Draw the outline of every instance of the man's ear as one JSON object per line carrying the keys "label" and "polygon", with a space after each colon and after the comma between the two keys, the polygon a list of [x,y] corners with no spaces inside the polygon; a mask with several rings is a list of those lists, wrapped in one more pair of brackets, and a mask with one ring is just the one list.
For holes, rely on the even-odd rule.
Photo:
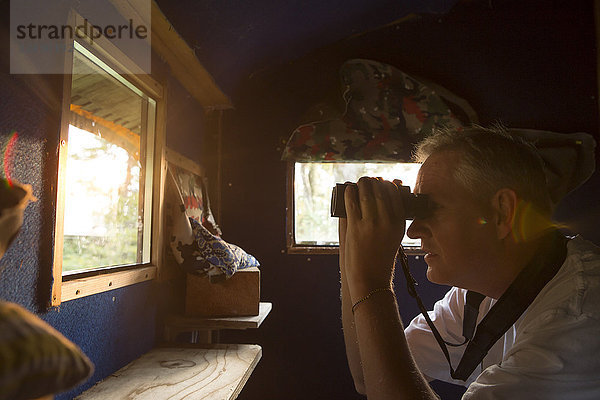
{"label": "man's ear", "polygon": [[494,214],[494,221],[498,239],[503,239],[512,233],[513,228],[513,224],[517,206],[517,195],[512,189],[506,188],[498,190],[492,199],[492,210]]}

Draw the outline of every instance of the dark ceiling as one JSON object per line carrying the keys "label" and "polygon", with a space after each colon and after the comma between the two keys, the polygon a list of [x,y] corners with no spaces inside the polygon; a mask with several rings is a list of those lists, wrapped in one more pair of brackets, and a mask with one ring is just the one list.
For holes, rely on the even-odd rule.
{"label": "dark ceiling", "polygon": [[389,24],[410,14],[443,14],[449,11],[458,0],[180,0],[157,0],[159,7],[180,34],[195,51],[199,60],[208,70],[222,89],[230,95],[241,81],[256,72],[299,58],[312,50],[326,46],[344,38]]}

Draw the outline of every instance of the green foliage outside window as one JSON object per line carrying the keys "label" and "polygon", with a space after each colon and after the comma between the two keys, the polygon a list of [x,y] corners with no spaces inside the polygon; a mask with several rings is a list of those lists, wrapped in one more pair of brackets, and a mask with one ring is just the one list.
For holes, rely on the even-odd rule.
{"label": "green foliage outside window", "polygon": [[[63,272],[88,268],[132,264],[138,263],[138,237],[140,164],[123,149],[91,133],[71,127],[69,134],[71,144],[67,164],[71,169],[85,170],[86,173],[67,180],[67,184],[74,187],[67,189],[66,214],[63,254]],[[108,177],[102,175],[111,172],[117,176]],[[96,168],[99,164],[104,165],[106,170]],[[115,167],[109,169],[109,163]]]}

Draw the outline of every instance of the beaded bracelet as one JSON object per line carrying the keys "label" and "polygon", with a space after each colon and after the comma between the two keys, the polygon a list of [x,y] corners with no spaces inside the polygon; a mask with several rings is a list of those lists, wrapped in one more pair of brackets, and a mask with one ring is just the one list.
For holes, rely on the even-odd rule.
{"label": "beaded bracelet", "polygon": [[373,295],[378,292],[387,291],[392,292],[390,293],[394,294],[393,290],[389,287],[384,287],[386,288],[379,288],[375,289],[362,298],[355,302],[352,306],[351,310],[353,314],[354,314],[356,307],[363,302],[367,300]]}

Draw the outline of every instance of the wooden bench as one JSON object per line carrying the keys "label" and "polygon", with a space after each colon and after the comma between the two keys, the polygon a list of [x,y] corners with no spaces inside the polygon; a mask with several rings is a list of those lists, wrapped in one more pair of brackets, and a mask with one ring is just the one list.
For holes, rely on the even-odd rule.
{"label": "wooden bench", "polygon": [[[165,344],[150,351],[75,398],[79,400],[104,400],[108,399],[151,400],[187,400],[204,399],[211,400],[236,399],[262,356],[262,349],[259,345],[237,344],[212,344],[213,333],[221,329],[239,329],[258,328],[266,318],[272,308],[272,303],[261,302],[259,306],[259,315],[247,317],[202,318],[179,315],[168,316],[165,320]],[[195,332],[196,342],[201,344],[185,345],[174,343],[177,335],[182,332]],[[204,332],[204,336],[197,333]]]}
{"label": "wooden bench", "polygon": [[263,351],[259,345],[234,345],[216,344],[202,348],[198,347],[188,348],[173,347],[155,348],[86,391],[76,399],[83,400],[130,399],[143,400],[141,399],[156,400],[166,399],[175,400],[191,400],[200,399],[211,400],[236,399],[261,357]]}

